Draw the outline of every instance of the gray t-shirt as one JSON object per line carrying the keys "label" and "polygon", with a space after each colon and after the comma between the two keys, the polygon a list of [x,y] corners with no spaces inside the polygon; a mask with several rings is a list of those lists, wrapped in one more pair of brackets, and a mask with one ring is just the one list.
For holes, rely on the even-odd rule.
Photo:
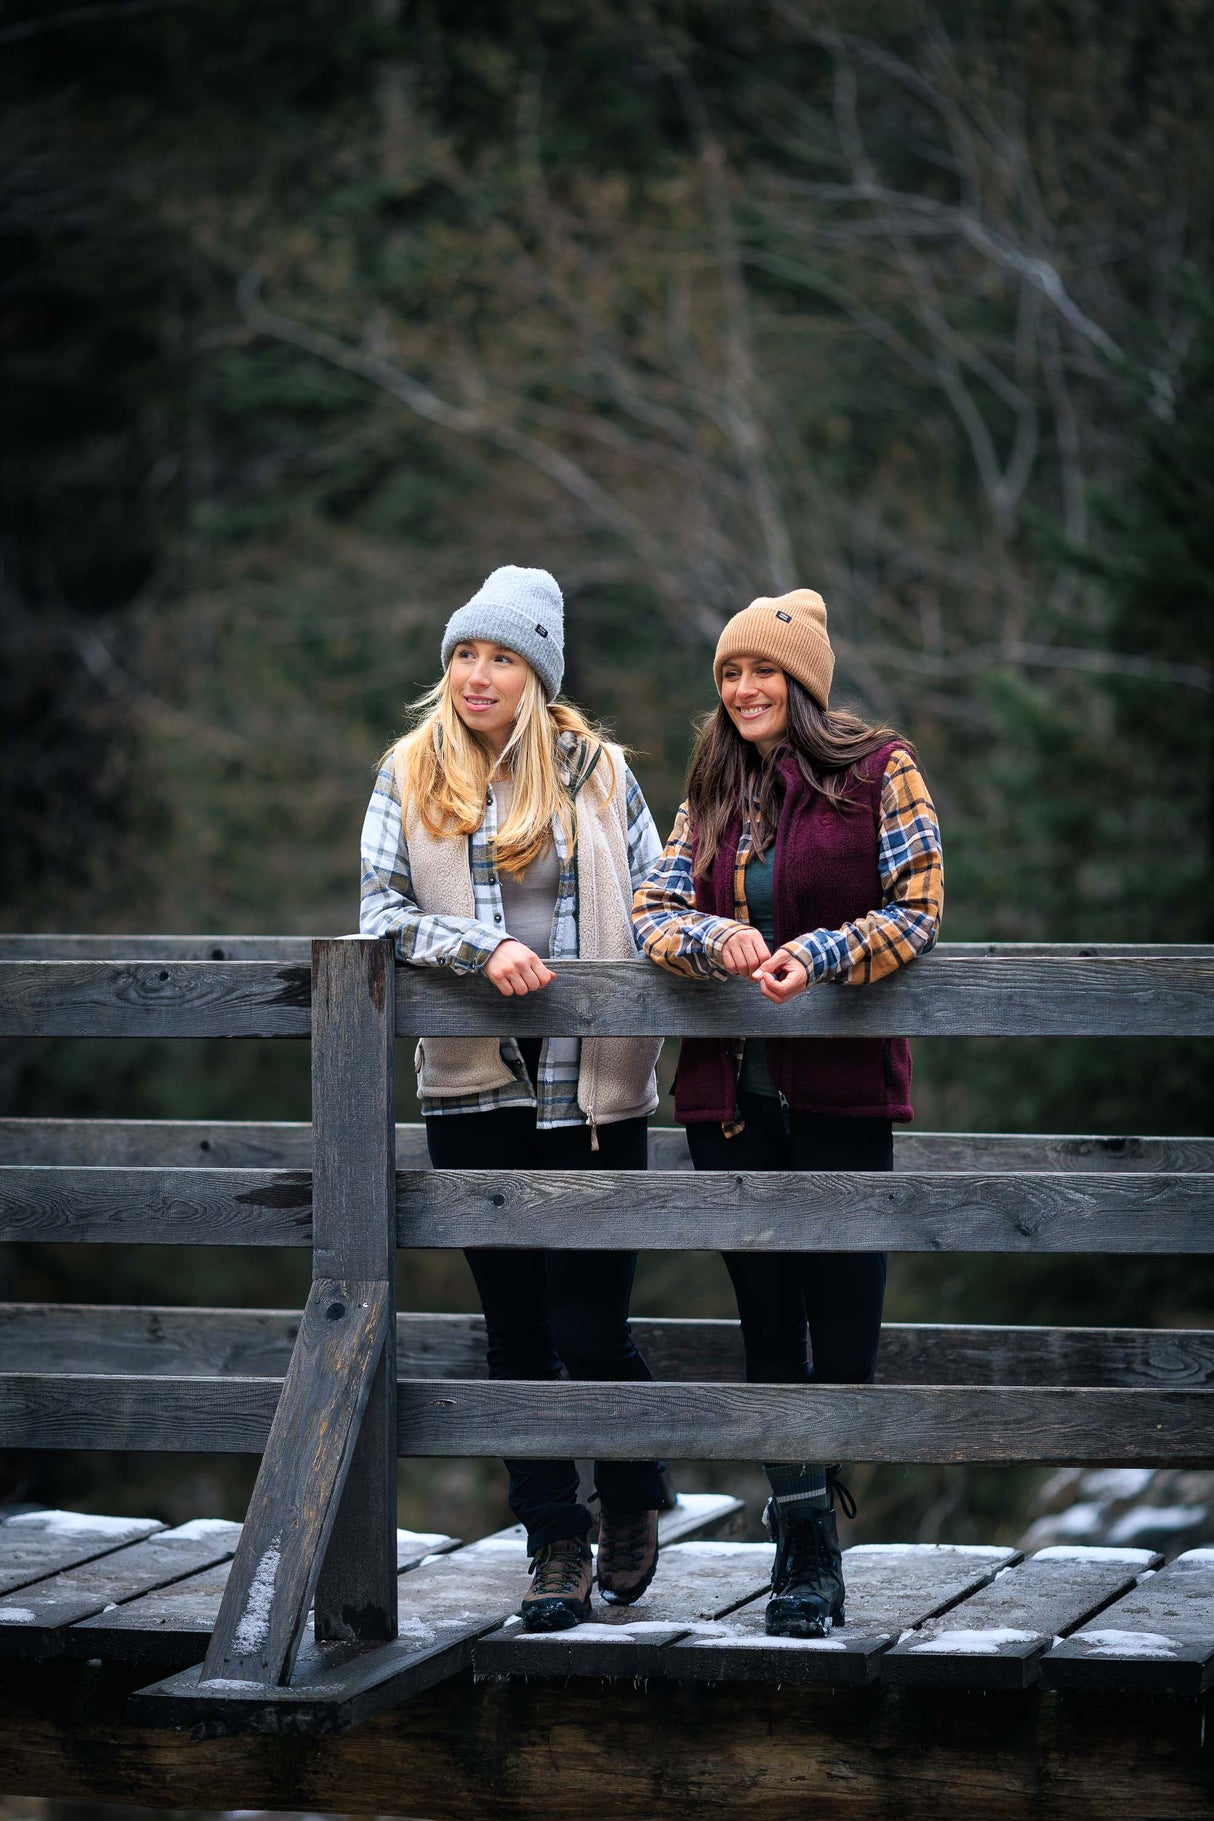
{"label": "gray t-shirt", "polygon": [[[523,878],[499,871],[499,882],[505,927],[508,936],[522,943],[540,957],[546,959],[550,957],[552,926],[559,883],[559,862],[554,843],[528,868]],[[499,829],[505,822],[510,809],[511,780],[497,780],[494,784],[497,800]]]}

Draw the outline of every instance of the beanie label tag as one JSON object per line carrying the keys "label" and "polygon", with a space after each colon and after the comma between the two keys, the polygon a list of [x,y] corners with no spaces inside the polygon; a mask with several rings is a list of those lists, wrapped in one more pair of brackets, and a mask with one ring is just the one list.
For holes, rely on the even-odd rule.
{"label": "beanie label tag", "polygon": [[780,620],[786,623],[791,623],[792,616],[785,611],[776,609],[776,617]]}
{"label": "beanie label tag", "polygon": [[542,625],[537,622],[534,629],[542,638],[547,638],[549,635],[547,629]]}

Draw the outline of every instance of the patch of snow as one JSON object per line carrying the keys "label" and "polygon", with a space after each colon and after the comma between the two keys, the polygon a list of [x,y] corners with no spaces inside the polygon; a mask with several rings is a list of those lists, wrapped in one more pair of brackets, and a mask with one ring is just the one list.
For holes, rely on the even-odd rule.
{"label": "patch of snow", "polygon": [[640,1634],[658,1632],[667,1633],[678,1628],[675,1622],[638,1622],[625,1625],[616,1625],[590,1621],[561,1632],[528,1634],[529,1641],[564,1643],[605,1641],[622,1642],[638,1641]]}
{"label": "patch of snow", "polygon": [[252,1654],[268,1639],[270,1614],[277,1575],[281,1561],[281,1534],[278,1534],[261,1556],[251,1582],[244,1610],[233,1634],[233,1650],[242,1656]]}
{"label": "patch of snow", "polygon": [[1203,1506],[1181,1506],[1164,1507],[1141,1506],[1119,1517],[1108,1532],[1112,1541],[1128,1541],[1133,1537],[1156,1530],[1169,1531],[1193,1528],[1208,1518],[1207,1508]]}
{"label": "patch of snow", "polygon": [[[743,1649],[810,1651],[845,1651],[847,1647],[846,1641],[832,1637],[824,1638],[795,1638],[745,1634],[735,1636],[727,1640],[730,1648]],[[711,1647],[708,1640],[696,1646],[707,1649]]]}
{"label": "patch of snow", "polygon": [[48,1510],[17,1514],[5,1520],[7,1526],[25,1526],[48,1535],[75,1537],[90,1535],[107,1536],[129,1535],[133,1532],[146,1534],[162,1529],[161,1521],[153,1519],[118,1517],[56,1510]]}
{"label": "patch of snow", "polygon": [[1178,1647],[1178,1641],[1162,1634],[1108,1629],[1080,1632],[1073,1641],[1083,1645],[1086,1654],[1115,1657],[1167,1658],[1174,1655]]}
{"label": "patch of snow", "polygon": [[1086,1502],[1073,1505],[1067,1510],[1040,1518],[1026,1531],[1025,1546],[1031,1548],[1037,1536],[1055,1535],[1080,1538],[1092,1536],[1100,1531],[1104,1520],[1105,1503]]}
{"label": "patch of snow", "polygon": [[1139,1497],[1149,1486],[1154,1476],[1154,1469],[1123,1467],[1091,1470],[1083,1476],[1084,1491],[1097,1498],[1117,1499]]}
{"label": "patch of snow", "polygon": [[947,1544],[884,1544],[854,1545],[844,1552],[845,1559],[866,1555],[880,1555],[892,1553],[913,1553],[924,1555],[934,1552],[943,1555],[963,1555],[988,1558],[1002,1558],[1007,1556],[1008,1550],[998,1546]]}
{"label": "patch of snow", "polygon": [[1214,1547],[1197,1547],[1184,1552],[1181,1556],[1176,1558],[1176,1562],[1180,1564],[1214,1564]]}
{"label": "patch of snow", "polygon": [[980,1630],[956,1630],[942,1632],[921,1641],[908,1643],[909,1650],[917,1654],[936,1653],[974,1655],[997,1654],[1002,1645],[1033,1642],[1039,1633],[1011,1628],[991,1628]]}
{"label": "patch of snow", "polygon": [[[712,1493],[683,1493],[678,1495],[675,1511],[702,1512],[724,1507],[724,1495]],[[674,1513],[662,1513],[669,1518]]]}
{"label": "patch of snow", "polygon": [[1150,1561],[1153,1552],[1145,1549],[1125,1548],[1114,1548],[1090,1545],[1052,1545],[1039,1550],[1032,1559],[1037,1561],[1070,1559],[1077,1560],[1090,1560],[1097,1563],[1122,1561],[1145,1567]]}
{"label": "patch of snow", "polygon": [[417,1617],[407,1618],[398,1618],[398,1635],[399,1639],[416,1640],[421,1643],[430,1643],[434,1641],[434,1629]]}
{"label": "patch of snow", "polygon": [[198,1518],[161,1533],[157,1541],[184,1540],[200,1540],[208,1537],[240,1532],[240,1525],[232,1521],[215,1518]]}
{"label": "patch of snow", "polygon": [[215,1677],[204,1680],[200,1679],[198,1685],[199,1692],[224,1691],[256,1691],[268,1695],[273,1692],[268,1685],[251,1680],[235,1678]]}
{"label": "patch of snow", "polygon": [[0,1606],[0,1623],[25,1624],[36,1622],[36,1614],[32,1610],[21,1607],[8,1607]]}
{"label": "patch of snow", "polygon": [[450,1539],[443,1533],[420,1533],[398,1528],[396,1534],[398,1547],[409,1547],[420,1546],[428,1549]]}

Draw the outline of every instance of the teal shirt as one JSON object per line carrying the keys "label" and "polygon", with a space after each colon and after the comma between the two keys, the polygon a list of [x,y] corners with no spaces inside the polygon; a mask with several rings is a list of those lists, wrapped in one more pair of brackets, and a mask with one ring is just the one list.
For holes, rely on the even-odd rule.
{"label": "teal shirt", "polygon": [[[745,889],[750,924],[760,932],[771,951],[775,951],[774,918],[773,847],[768,847],[760,859],[751,854],[747,861],[745,877]],[[769,1073],[765,1040],[752,1038],[746,1040],[738,1085],[741,1091],[778,1097],[778,1091]]]}

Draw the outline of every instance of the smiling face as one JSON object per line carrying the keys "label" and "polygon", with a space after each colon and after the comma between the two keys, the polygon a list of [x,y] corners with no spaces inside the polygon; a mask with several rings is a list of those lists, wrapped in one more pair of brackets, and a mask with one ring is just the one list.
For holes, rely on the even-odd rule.
{"label": "smiling face", "polygon": [[788,684],[784,671],[771,660],[763,657],[742,655],[728,660],[722,667],[719,686],[722,704],[741,736],[756,747],[765,759],[785,737],[788,720]]}
{"label": "smiling face", "polygon": [[449,684],[452,701],[464,725],[484,738],[496,753],[501,753],[510,737],[530,670],[525,660],[507,647],[484,639],[459,642],[452,654],[449,670]]}

